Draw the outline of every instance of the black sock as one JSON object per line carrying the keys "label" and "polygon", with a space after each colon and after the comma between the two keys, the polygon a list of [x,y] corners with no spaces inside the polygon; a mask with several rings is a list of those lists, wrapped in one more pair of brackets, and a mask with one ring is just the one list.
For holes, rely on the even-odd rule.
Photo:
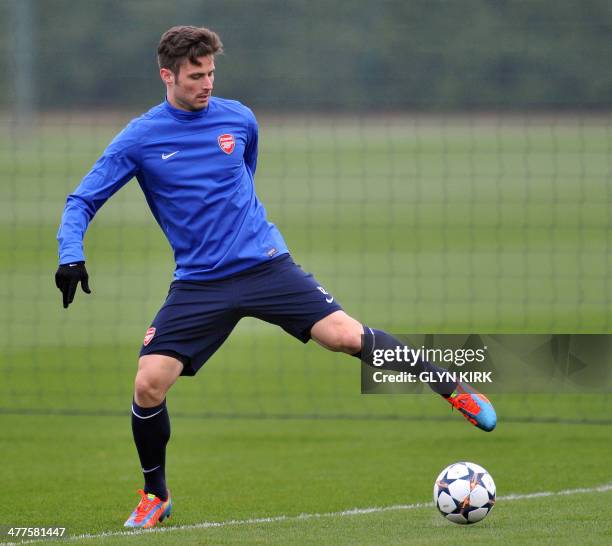
{"label": "black sock", "polygon": [[[386,363],[382,366],[374,366],[373,361],[373,351],[376,349],[390,349],[395,350],[398,346],[404,348],[406,344],[383,331],[372,329],[364,325],[364,343],[361,351],[353,356],[357,357],[368,365],[376,368],[397,371],[410,371],[416,374],[423,372],[442,372],[446,370],[421,359],[416,362],[414,366],[410,366],[403,362],[395,363]],[[443,396],[447,397],[454,391],[457,386],[457,382],[440,382],[438,383],[428,383],[429,387],[435,392]]]}
{"label": "black sock", "polygon": [[137,448],[145,481],[144,489],[145,493],[152,493],[163,501],[167,500],[167,490],[165,480],[165,462],[166,446],[170,437],[170,422],[165,400],[159,406],[148,408],[142,408],[133,401],[132,406],[132,429],[135,443]]}

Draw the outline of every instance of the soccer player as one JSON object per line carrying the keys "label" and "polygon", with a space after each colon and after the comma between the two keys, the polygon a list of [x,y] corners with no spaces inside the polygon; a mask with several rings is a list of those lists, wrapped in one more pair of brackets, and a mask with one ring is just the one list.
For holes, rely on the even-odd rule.
{"label": "soccer player", "polygon": [[[342,351],[371,365],[373,349],[394,349],[404,344],[383,331],[372,329],[345,313],[332,294],[326,291],[313,276],[294,263],[279,230],[267,220],[265,210],[254,191],[254,177],[257,165],[258,125],[252,111],[241,103],[212,96],[216,55],[223,51],[219,35],[206,28],[182,26],[171,28],[162,35],[158,48],[159,74],[166,88],[166,100],[129,123],[115,138],[67,200],[58,233],[60,265],[54,279],[62,293],[64,309],[72,303],[79,281],[84,292],[90,294],[82,242],[88,225],[102,205],[129,180],[135,177],[155,218],[173,248],[176,268],[167,298],[148,329],[141,347],[132,405],[132,430],[144,477],[140,502],[124,525],[128,527],[152,527],[170,515],[172,502],[165,480],[166,446],[170,437],[170,424],[165,395],[179,376],[193,376],[221,345],[242,317],[251,316],[278,325],[305,344],[311,338],[330,351]],[[496,414],[488,399],[470,387],[452,382],[429,385],[478,428],[489,431],[496,426]],[[440,370],[427,362],[417,362],[413,372]]]}

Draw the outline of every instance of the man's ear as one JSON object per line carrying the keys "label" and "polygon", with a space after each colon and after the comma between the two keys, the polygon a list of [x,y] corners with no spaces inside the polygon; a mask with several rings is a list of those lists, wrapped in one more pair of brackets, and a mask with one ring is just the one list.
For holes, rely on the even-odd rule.
{"label": "man's ear", "polygon": [[160,76],[163,82],[167,85],[171,85],[175,83],[175,78],[174,73],[170,70],[166,68],[161,68],[160,71]]}

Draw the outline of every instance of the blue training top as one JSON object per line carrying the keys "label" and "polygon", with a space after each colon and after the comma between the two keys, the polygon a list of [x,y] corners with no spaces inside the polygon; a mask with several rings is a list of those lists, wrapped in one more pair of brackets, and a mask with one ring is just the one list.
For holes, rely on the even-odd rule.
{"label": "blue training top", "polygon": [[103,204],[133,177],[137,179],[153,214],[173,249],[176,263],[174,278],[180,280],[212,280],[226,277],[288,252],[285,241],[276,226],[267,221],[265,210],[255,193],[254,181],[257,159],[258,126],[253,112],[237,101],[211,97],[207,108],[195,113],[176,109],[166,101],[133,120],[117,135],[74,192],[68,196],[58,233],[60,264],[84,260],[83,240],[88,224]]}

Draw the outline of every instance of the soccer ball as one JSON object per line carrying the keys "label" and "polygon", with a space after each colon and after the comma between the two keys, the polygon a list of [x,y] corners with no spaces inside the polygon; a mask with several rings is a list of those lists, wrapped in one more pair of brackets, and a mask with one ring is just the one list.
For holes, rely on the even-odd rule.
{"label": "soccer ball", "polygon": [[443,517],[452,522],[459,524],[471,524],[483,520],[492,509],[495,503],[496,493],[495,484],[491,476],[483,467],[471,462],[457,462],[447,467],[440,473],[435,482],[433,494],[434,502]]}

